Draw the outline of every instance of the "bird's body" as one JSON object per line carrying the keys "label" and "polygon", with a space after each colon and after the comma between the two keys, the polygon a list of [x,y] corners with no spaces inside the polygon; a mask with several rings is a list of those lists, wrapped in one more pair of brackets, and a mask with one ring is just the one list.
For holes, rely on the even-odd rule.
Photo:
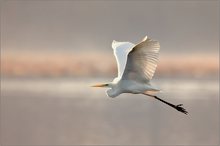
{"label": "bird's body", "polygon": [[110,83],[109,86],[110,87],[112,87],[106,91],[108,92],[106,92],[109,97],[115,97],[123,93],[128,93],[139,94],[151,92],[152,93],[156,93],[160,91],[160,90],[154,87],[149,83],[141,83],[136,81],[130,80],[118,80],[120,81]]}
{"label": "bird's body", "polygon": [[115,97],[123,93],[142,94],[147,95],[153,97],[157,99],[186,114],[188,114],[187,113],[184,108],[180,107],[182,105],[174,105],[163,100],[154,95],[160,91],[160,90],[151,85],[150,81],[152,78],[156,69],[158,60],[160,46],[158,41],[157,41],[150,39],[146,36],[141,42],[136,45],[132,43],[128,42],[118,42],[114,40],[112,44],[113,51],[116,58],[118,70],[118,75],[111,83],[94,85],[93,87],[105,87],[109,88],[106,93],[110,97]]}

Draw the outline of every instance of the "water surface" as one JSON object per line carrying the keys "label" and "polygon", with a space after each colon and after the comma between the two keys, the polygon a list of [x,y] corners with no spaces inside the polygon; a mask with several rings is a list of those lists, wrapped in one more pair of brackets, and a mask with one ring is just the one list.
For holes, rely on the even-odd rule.
{"label": "water surface", "polygon": [[217,80],[169,79],[154,80],[154,84],[164,91],[158,95],[162,98],[175,104],[183,103],[190,115],[183,114],[152,98],[142,95],[137,95],[123,94],[116,98],[110,98],[106,96],[105,89],[97,89],[89,87],[92,84],[97,82],[112,81],[109,79],[17,79],[2,79],[1,84],[1,120],[2,144],[7,145],[56,145],[103,144],[130,144],[135,145],[139,144],[150,145],[214,145],[219,143],[219,84]]}

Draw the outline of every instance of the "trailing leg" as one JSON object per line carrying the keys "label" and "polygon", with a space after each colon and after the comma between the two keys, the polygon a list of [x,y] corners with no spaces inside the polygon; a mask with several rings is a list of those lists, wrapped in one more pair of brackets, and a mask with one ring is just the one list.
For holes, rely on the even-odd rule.
{"label": "trailing leg", "polygon": [[181,104],[175,105],[164,100],[163,100],[160,98],[154,95],[146,94],[145,93],[143,94],[149,96],[153,97],[158,100],[172,107],[181,112],[185,114],[189,114],[188,113],[182,106],[184,104]]}

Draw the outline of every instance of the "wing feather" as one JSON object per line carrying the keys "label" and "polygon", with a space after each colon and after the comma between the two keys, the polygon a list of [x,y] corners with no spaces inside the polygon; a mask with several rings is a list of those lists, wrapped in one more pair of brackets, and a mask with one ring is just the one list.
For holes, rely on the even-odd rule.
{"label": "wing feather", "polygon": [[120,79],[122,76],[125,69],[126,64],[127,60],[127,56],[128,54],[132,49],[135,45],[129,42],[118,42],[114,40],[112,43],[112,46],[114,53],[117,63],[118,71],[118,77],[115,79]]}
{"label": "wing feather", "polygon": [[159,51],[160,47],[159,42],[145,37],[142,42],[141,42],[134,47],[129,53],[127,59],[127,61],[123,76],[122,75],[122,79],[126,80],[129,79],[134,79],[139,81],[140,82],[149,82],[152,78],[156,69],[159,55]]}

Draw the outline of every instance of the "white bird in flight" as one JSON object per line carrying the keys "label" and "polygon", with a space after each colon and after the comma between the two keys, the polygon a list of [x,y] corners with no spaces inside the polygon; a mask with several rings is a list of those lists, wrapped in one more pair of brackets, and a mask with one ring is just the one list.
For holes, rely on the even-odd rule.
{"label": "white bird in flight", "polygon": [[109,88],[106,93],[110,97],[115,97],[123,93],[142,94],[152,97],[172,107],[181,112],[186,114],[188,113],[182,106],[182,104],[175,105],[163,100],[155,95],[155,94],[159,92],[160,90],[152,86],[150,82],[153,76],[157,66],[158,59],[160,46],[159,42],[151,39],[145,36],[143,40],[139,43],[135,45],[135,44],[128,42],[120,42],[113,40],[112,45],[113,50],[116,58],[118,70],[118,75],[112,82],[103,84],[98,84],[91,87],[105,87]]}

